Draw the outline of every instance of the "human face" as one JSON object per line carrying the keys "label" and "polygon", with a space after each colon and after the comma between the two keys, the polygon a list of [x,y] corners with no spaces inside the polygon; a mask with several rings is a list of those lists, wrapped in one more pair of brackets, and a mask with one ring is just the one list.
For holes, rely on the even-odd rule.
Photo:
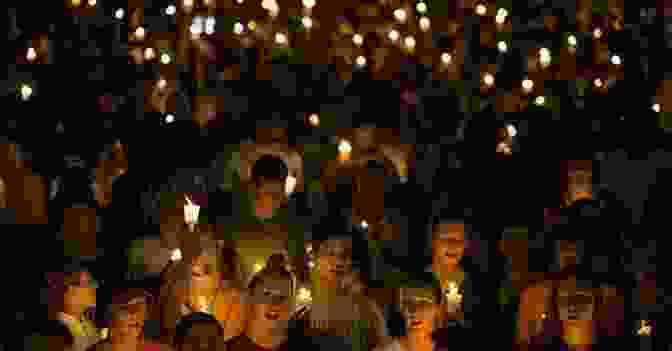
{"label": "human face", "polygon": [[269,179],[262,177],[259,181],[257,189],[257,194],[258,206],[265,208],[277,208],[281,203],[285,197],[285,182],[279,180]]}
{"label": "human face", "polygon": [[265,276],[261,282],[257,284],[252,292],[253,312],[253,320],[260,323],[270,323],[288,321],[289,319],[291,307],[291,282],[288,278],[280,276]]}
{"label": "human face", "polygon": [[433,323],[438,311],[438,303],[432,289],[422,288],[403,288],[399,290],[400,304],[400,310],[404,319],[408,334],[419,333],[431,333],[433,329]]}
{"label": "human face", "polygon": [[433,262],[440,267],[456,267],[463,256],[465,248],[465,243],[464,224],[442,223],[435,226],[433,234]]}
{"label": "human face", "polygon": [[147,314],[147,306],[144,298],[137,298],[124,305],[113,306],[113,319],[111,325],[112,333],[125,337],[138,338],[141,336]]}
{"label": "human face", "polygon": [[79,316],[88,308],[96,305],[96,289],[88,272],[78,272],[79,280],[72,284],[68,284],[64,297],[64,306],[65,310],[64,312],[74,316]]}
{"label": "human face", "polygon": [[320,275],[323,279],[330,280],[340,280],[350,271],[352,264],[352,241],[345,239],[331,239],[323,243],[318,252],[317,263]]}
{"label": "human face", "polygon": [[570,279],[560,284],[557,298],[559,318],[562,323],[562,332],[563,338],[568,344],[575,345],[586,345],[592,343],[593,331],[593,320],[595,317],[595,297],[591,289],[585,289],[577,286],[576,279]]}
{"label": "human face", "polygon": [[584,199],[592,199],[592,170],[576,170],[578,171],[571,172],[568,176],[568,192],[567,197],[570,204],[576,201]]}
{"label": "human face", "polygon": [[220,334],[220,330],[215,323],[199,322],[193,324],[186,337],[183,344],[179,349],[179,351],[213,351],[221,349],[221,341],[222,337]]}
{"label": "human face", "polygon": [[198,256],[192,261],[191,268],[191,282],[193,287],[208,288],[214,287],[218,279],[217,264],[217,260],[216,256],[203,254]]}

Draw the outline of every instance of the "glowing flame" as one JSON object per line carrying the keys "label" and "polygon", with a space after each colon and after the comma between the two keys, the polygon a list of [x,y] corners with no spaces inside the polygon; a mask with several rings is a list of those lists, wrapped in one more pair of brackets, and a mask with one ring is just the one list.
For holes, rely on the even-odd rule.
{"label": "glowing flame", "polygon": [[181,249],[180,251],[179,247],[178,249],[175,249],[172,251],[171,258],[172,261],[178,261],[182,259]]}
{"label": "glowing flame", "polygon": [[196,205],[191,201],[189,197],[185,195],[185,199],[187,203],[184,207],[184,212],[185,222],[188,224],[194,224],[197,222],[200,209],[200,206]]}

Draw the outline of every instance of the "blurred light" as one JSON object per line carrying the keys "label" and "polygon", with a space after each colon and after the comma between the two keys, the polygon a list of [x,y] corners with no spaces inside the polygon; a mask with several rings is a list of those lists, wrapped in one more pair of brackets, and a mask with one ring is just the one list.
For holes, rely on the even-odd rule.
{"label": "blurred light", "polygon": [[427,11],[427,6],[424,2],[420,2],[416,5],[416,9],[418,13],[423,14]]}
{"label": "blurred light", "polygon": [[568,38],[568,44],[573,47],[577,45],[577,40],[575,36],[573,35],[569,35]]}
{"label": "blurred light", "polygon": [[361,46],[363,43],[363,36],[360,34],[354,34],[352,39],[354,44],[358,46]]}
{"label": "blurred light", "polygon": [[119,20],[123,19],[124,15],[124,10],[120,8],[115,11],[115,18],[117,18]]}
{"label": "blurred light", "polygon": [[649,321],[645,320],[641,320],[640,322],[640,326],[637,332],[638,335],[641,336],[650,336],[652,333],[652,328],[649,324]]}
{"label": "blurred light", "polygon": [[308,264],[308,266],[310,269],[314,268],[314,264],[315,265],[313,261],[309,261]]}
{"label": "blurred light", "polygon": [[660,109],[660,104],[656,103],[654,104],[653,104],[652,108],[656,113],[660,112],[661,108]]}
{"label": "blurred light", "polygon": [[170,55],[164,53],[162,54],[161,55],[160,60],[162,64],[169,64],[171,61]]}
{"label": "blurred light", "polygon": [[36,52],[34,48],[30,47],[27,52],[26,57],[28,61],[33,61],[37,56]]}
{"label": "blurred light", "polygon": [[88,0],[88,5],[92,7],[96,5],[96,0]]}
{"label": "blurred light", "polygon": [[302,3],[305,8],[310,9],[311,9],[316,5],[316,1],[314,0],[302,0]]}
{"label": "blurred light", "polygon": [[448,53],[444,53],[441,55],[441,59],[444,64],[450,64],[452,62],[452,58],[450,54]]}
{"label": "blurred light", "polygon": [[205,22],[205,31],[207,35],[210,35],[214,33],[215,29],[215,25],[216,21],[214,17],[212,16],[208,16]]}
{"label": "blurred light", "polygon": [[174,261],[178,261],[182,259],[182,254],[180,249],[179,248],[177,249],[172,250],[171,256],[171,260]]}
{"label": "blurred light", "polygon": [[286,43],[286,36],[282,33],[276,33],[275,36],[275,42],[279,44],[283,44]]}
{"label": "blurred light", "polygon": [[25,84],[24,83],[21,87],[20,92],[23,100],[25,101],[25,100],[29,99],[32,94],[32,88],[29,86]]}
{"label": "blurred light", "polygon": [[239,4],[241,4],[245,1],[243,0],[236,0],[236,2]]}
{"label": "blurred light", "polygon": [[71,3],[74,6],[79,6],[81,4],[81,0],[72,0]]}
{"label": "blurred light", "polygon": [[170,5],[166,8],[165,13],[168,15],[175,15],[176,11],[176,7],[174,5]]}
{"label": "blurred light", "polygon": [[526,79],[522,81],[522,86],[526,93],[529,93],[532,89],[534,85],[534,83],[533,81],[529,79]]}
{"label": "blurred light", "polygon": [[392,41],[396,42],[399,38],[399,33],[398,31],[393,29],[394,30],[390,30],[388,34],[388,38]]}
{"label": "blurred light", "polygon": [[502,53],[506,53],[508,49],[506,42],[502,41],[501,40],[498,44],[498,50]]}
{"label": "blurred light", "polygon": [[593,32],[593,36],[596,40],[597,39],[601,38],[602,34],[602,33],[601,29],[597,28],[595,28]]}
{"label": "blurred light", "polygon": [[264,267],[264,265],[259,263],[255,263],[253,266],[253,269],[254,273],[259,273]]}
{"label": "blurred light", "polygon": [[398,9],[394,11],[393,14],[396,20],[400,22],[405,22],[407,16],[405,10],[401,9]]}
{"label": "blurred light", "polygon": [[545,97],[543,96],[539,96],[535,98],[535,104],[539,106],[541,106],[545,104]]}
{"label": "blurred light", "polygon": [[167,116],[166,114],[165,121],[166,123],[170,123],[174,122],[174,116],[172,114],[168,114]]}
{"label": "blurred light", "polygon": [[104,340],[108,338],[109,332],[109,328],[102,328],[100,331],[100,338]]}
{"label": "blurred light", "polygon": [[492,86],[494,83],[494,78],[492,74],[488,73],[487,72],[484,76],[483,80],[486,85],[488,86]]}
{"label": "blurred light", "polygon": [[286,177],[285,186],[285,191],[287,196],[291,195],[294,191],[296,187],[297,181],[298,180],[294,177],[292,176],[288,176]]}
{"label": "blurred light", "polygon": [[155,57],[155,53],[153,48],[145,48],[144,52],[144,56],[145,60],[151,60]]}
{"label": "blurred light", "polygon": [[313,23],[311,18],[306,16],[305,15],[302,19],[302,23],[304,27],[309,29],[312,28]]}
{"label": "blurred light", "polygon": [[361,67],[362,66],[366,65],[366,59],[365,57],[360,55],[356,59],[356,64]]}
{"label": "blurred light", "polygon": [[302,303],[310,302],[311,298],[311,292],[309,289],[305,288],[302,287],[297,290],[297,299]]}
{"label": "blurred light", "polygon": [[144,40],[144,39],[146,32],[144,28],[140,26],[141,27],[136,28],[135,33],[134,31],[135,37],[139,40]]}
{"label": "blurred light", "polygon": [[248,26],[247,26],[250,31],[255,31],[256,29],[256,22],[252,20],[251,19],[248,23]]}
{"label": "blurred light", "polygon": [[318,126],[320,122],[319,117],[317,114],[314,113],[309,116],[309,121],[312,126],[316,127]]}
{"label": "blurred light", "polygon": [[192,8],[194,4],[194,0],[183,0],[183,6],[186,8]]}
{"label": "blurred light", "polygon": [[600,78],[596,78],[594,81],[594,85],[598,88],[603,86],[603,83],[601,79]]}
{"label": "blurred light", "polygon": [[235,34],[239,34],[243,33],[244,29],[244,27],[240,22],[236,22],[234,25],[234,32]]}
{"label": "blurred light", "polygon": [[211,5],[211,0],[203,0],[203,3],[207,6]]}
{"label": "blurred light", "polygon": [[550,50],[546,48],[541,48],[539,51],[539,61],[542,67],[546,67],[550,64],[551,60]]}
{"label": "blurred light", "polygon": [[500,8],[495,16],[500,17],[506,18],[508,15],[508,10],[507,10],[504,8]]}
{"label": "blurred light", "polygon": [[160,78],[157,83],[158,88],[162,90],[163,88],[164,90],[167,85],[167,81],[163,78]]}
{"label": "blurred light", "polygon": [[486,6],[485,6],[482,4],[478,4],[476,7],[476,13],[481,16],[485,15],[487,10]]}
{"label": "blurred light", "polygon": [[548,317],[549,316],[545,313],[542,313],[541,315],[541,319],[547,319]]}
{"label": "blurred light", "polygon": [[193,36],[197,36],[201,34],[202,32],[203,27],[204,23],[204,19],[200,16],[195,16],[192,21],[192,23],[190,27],[190,32],[191,32]]}
{"label": "blurred light", "polygon": [[507,127],[507,132],[509,136],[514,137],[517,135],[517,131],[515,127],[511,124],[508,124]]}
{"label": "blurred light", "polygon": [[407,36],[409,37],[406,37],[404,42],[405,42],[406,47],[412,49],[414,48],[416,43],[414,38],[411,36]]}
{"label": "blurred light", "polygon": [[611,63],[615,65],[620,65],[622,62],[620,56],[616,55],[613,55],[611,58]]}
{"label": "blurred light", "polygon": [[344,153],[349,153],[352,151],[352,147],[350,143],[346,140],[342,140],[339,144],[338,148],[339,152]]}
{"label": "blurred light", "polygon": [[368,229],[368,223],[364,220],[362,220],[360,224],[360,226],[364,229]]}
{"label": "blurred light", "polygon": [[429,29],[430,25],[430,20],[426,17],[421,17],[419,21],[419,25],[421,30],[423,31],[427,31]]}

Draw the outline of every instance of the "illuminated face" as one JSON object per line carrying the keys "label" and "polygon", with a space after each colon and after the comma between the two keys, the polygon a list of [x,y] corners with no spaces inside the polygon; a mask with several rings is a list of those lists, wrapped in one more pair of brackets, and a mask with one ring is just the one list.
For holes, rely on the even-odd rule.
{"label": "illuminated face", "polygon": [[185,338],[184,343],[179,349],[181,351],[212,351],[219,350],[219,343],[221,338],[220,331],[217,325],[213,323],[199,322],[198,323],[194,323]]}
{"label": "illuminated face", "polygon": [[351,270],[352,262],[352,242],[347,239],[331,239],[323,243],[319,249],[317,260],[317,264],[321,278],[328,280],[339,280],[344,278],[347,273]]}
{"label": "illuminated face", "polygon": [[433,234],[433,262],[440,267],[452,267],[457,266],[463,256],[465,248],[465,243],[464,224],[456,223],[442,223],[435,226]]}
{"label": "illuminated face", "polygon": [[257,189],[257,206],[264,209],[271,208],[278,208],[286,196],[285,187],[285,182],[280,180],[270,179],[260,177]]}
{"label": "illuminated face", "polygon": [[192,261],[191,268],[191,278],[192,282],[196,283],[200,283],[212,281],[216,278],[217,269],[217,261],[215,256],[211,255],[200,255]]}
{"label": "illuminated face", "polygon": [[141,297],[141,298],[134,299],[127,304],[115,306],[113,308],[111,325],[112,333],[127,337],[139,338],[141,335],[147,315],[147,307],[145,299]]}
{"label": "illuminated face", "polygon": [[563,328],[563,338],[566,343],[573,345],[584,345],[592,343],[593,329],[593,320],[595,317],[595,297],[593,293],[590,289],[583,289],[576,286],[576,279],[563,282],[559,288],[557,298],[559,318],[561,320]]}
{"label": "illuminated face", "polygon": [[433,324],[439,310],[438,302],[432,289],[424,288],[403,288],[399,290],[400,300],[400,310],[403,316],[408,334],[417,333],[431,333],[433,330]]}
{"label": "illuminated face", "polygon": [[251,294],[253,305],[253,320],[262,323],[285,322],[289,320],[291,308],[291,299],[292,295],[291,291],[292,281],[285,277],[269,275],[264,277],[254,288]]}
{"label": "illuminated face", "polygon": [[88,272],[80,272],[78,281],[68,285],[64,297],[65,312],[74,315],[78,315],[84,312],[88,308],[96,304],[96,289]]}
{"label": "illuminated face", "polygon": [[568,189],[567,200],[570,204],[576,201],[584,199],[592,199],[592,171],[588,170],[576,170],[578,171],[571,172],[568,176]]}

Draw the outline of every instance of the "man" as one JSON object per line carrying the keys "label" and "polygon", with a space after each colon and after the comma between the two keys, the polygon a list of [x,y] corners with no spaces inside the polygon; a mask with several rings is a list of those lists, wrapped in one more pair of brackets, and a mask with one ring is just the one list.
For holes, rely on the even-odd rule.
{"label": "man", "polygon": [[239,351],[254,350],[258,351],[265,350],[289,350],[290,346],[288,338],[289,330],[289,323],[294,301],[294,283],[292,274],[282,266],[275,266],[269,265],[266,269],[255,275],[248,287],[250,296],[249,317],[243,334],[230,340],[227,344],[227,350]]}
{"label": "man", "polygon": [[96,285],[87,269],[77,264],[68,265],[62,272],[50,272],[47,278],[49,285],[49,308],[48,313],[50,319],[58,320],[66,326],[74,338],[74,351],[83,351],[100,340],[99,334],[94,322],[84,313],[96,304]]}
{"label": "man", "polygon": [[335,337],[350,340],[355,347],[368,350],[387,341],[388,335],[382,313],[378,306],[351,294],[344,288],[344,279],[351,270],[353,245],[351,237],[336,234],[331,236],[316,247],[316,266],[311,274],[312,286],[312,303],[305,313],[296,317],[305,324],[305,335],[320,339],[324,337]]}

